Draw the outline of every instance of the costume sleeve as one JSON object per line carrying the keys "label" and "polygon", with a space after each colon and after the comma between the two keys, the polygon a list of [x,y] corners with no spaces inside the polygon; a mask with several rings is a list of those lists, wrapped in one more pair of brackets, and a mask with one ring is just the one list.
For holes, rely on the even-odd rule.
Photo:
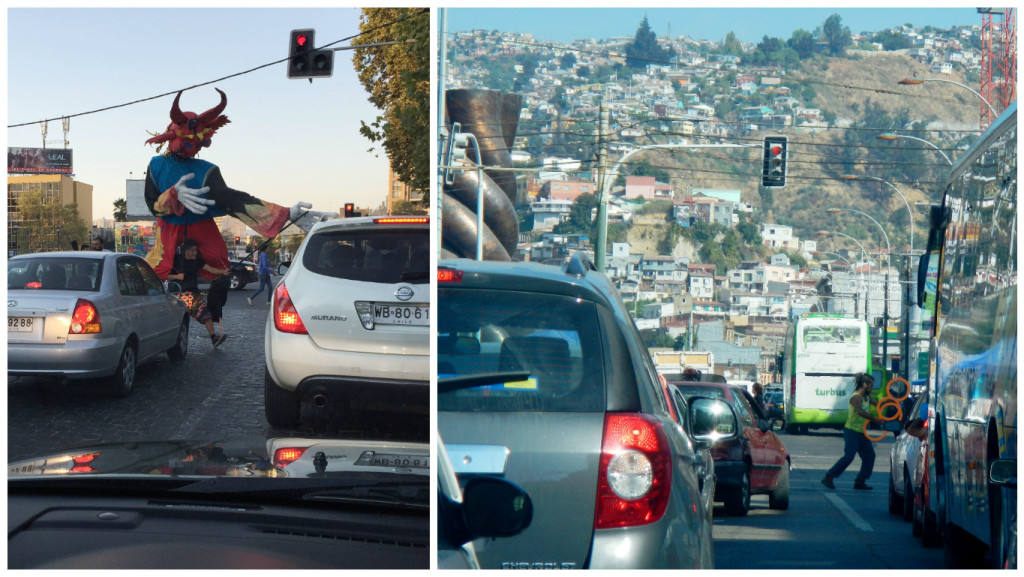
{"label": "costume sleeve", "polygon": [[227,186],[218,168],[214,168],[207,177],[204,185],[211,187],[206,197],[215,201],[217,206],[233,217],[238,219],[263,236],[269,238],[276,237],[281,230],[287,223],[289,215],[289,208],[259,199],[245,192],[233,189]]}

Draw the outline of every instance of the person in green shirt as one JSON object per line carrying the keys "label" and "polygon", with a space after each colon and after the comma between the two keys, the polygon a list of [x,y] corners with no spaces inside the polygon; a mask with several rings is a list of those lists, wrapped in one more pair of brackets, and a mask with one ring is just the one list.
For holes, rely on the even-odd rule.
{"label": "person in green shirt", "polygon": [[821,483],[829,488],[835,489],[833,481],[853,462],[855,456],[860,455],[861,467],[854,484],[853,488],[857,490],[869,490],[873,488],[865,483],[871,475],[875,459],[873,443],[863,432],[865,421],[875,424],[881,423],[881,419],[871,415],[867,410],[878,402],[871,395],[874,383],[872,376],[866,373],[858,373],[855,377],[855,393],[850,397],[848,417],[843,429],[844,445],[844,454],[827,472]]}

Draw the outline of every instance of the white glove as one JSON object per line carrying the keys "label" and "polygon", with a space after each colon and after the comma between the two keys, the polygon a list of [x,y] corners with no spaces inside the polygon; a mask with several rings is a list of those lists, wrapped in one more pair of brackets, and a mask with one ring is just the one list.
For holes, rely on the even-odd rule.
{"label": "white glove", "polygon": [[208,186],[198,189],[194,189],[187,187],[184,183],[194,177],[194,173],[190,173],[181,177],[177,183],[173,187],[177,192],[178,201],[187,209],[194,214],[205,214],[207,207],[215,204],[214,200],[205,198],[201,196],[210,190]]}
{"label": "white glove", "polygon": [[317,222],[334,218],[338,218],[339,213],[305,210],[311,208],[312,204],[307,202],[299,202],[290,208],[289,219],[304,231],[308,233]]}

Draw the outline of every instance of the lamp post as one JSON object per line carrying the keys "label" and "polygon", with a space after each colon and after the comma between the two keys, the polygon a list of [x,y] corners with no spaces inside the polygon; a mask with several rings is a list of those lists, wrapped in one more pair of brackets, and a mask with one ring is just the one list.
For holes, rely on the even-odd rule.
{"label": "lamp post", "polygon": [[884,133],[882,134],[876,135],[876,139],[891,141],[902,138],[903,139],[909,139],[924,143],[937,151],[945,160],[950,166],[954,165],[952,161],[938,146],[931,142],[917,137],[892,133]]}
{"label": "lamp post", "polygon": [[[860,241],[853,237],[837,231],[818,231],[817,235],[823,237],[833,235],[833,234],[847,238],[857,244],[861,251],[861,260],[866,262],[866,251],[863,245]],[[865,321],[869,323],[869,293],[863,271],[860,275],[861,280],[860,284],[864,291],[865,301]],[[856,317],[857,311],[857,302],[855,298],[854,316]],[[854,268],[851,263],[851,268]]]}
{"label": "lamp post", "polygon": [[[979,93],[973,89],[961,83],[950,80],[937,78],[917,79],[904,78],[897,82],[901,85],[916,85],[928,82],[942,82],[956,85],[969,91],[981,100],[988,108],[994,119],[999,116],[992,105]],[[982,126],[987,126],[983,122]]]}
{"label": "lamp post", "polygon": [[883,227],[872,217],[864,212],[853,209],[828,208],[827,212],[834,214],[843,211],[847,211],[856,213],[866,217],[878,226],[886,241],[886,251],[887,257],[885,275],[883,303],[883,349],[881,357],[882,359],[882,386],[885,386],[888,380],[888,352],[887,348],[888,340],[888,328],[889,312],[888,308],[889,296],[889,279],[891,246],[887,235]]}
{"label": "lamp post", "polygon": [[903,201],[907,210],[910,222],[910,253],[913,254],[914,232],[914,214],[907,200],[900,190],[893,184],[881,178],[872,176],[843,175],[840,179],[846,181],[869,180],[883,183],[892,188]]}

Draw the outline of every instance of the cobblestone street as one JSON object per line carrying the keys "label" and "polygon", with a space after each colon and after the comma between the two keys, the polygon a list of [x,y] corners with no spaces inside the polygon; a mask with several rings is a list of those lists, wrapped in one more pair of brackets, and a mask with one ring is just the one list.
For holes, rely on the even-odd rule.
{"label": "cobblestone street", "polygon": [[[386,415],[356,423],[333,414],[313,415],[308,404],[303,406],[304,428],[286,431],[271,427],[264,416],[264,333],[269,309],[262,294],[250,309],[245,300],[257,287],[231,292],[224,314],[223,329],[230,336],[218,349],[213,349],[204,327],[192,321],[188,356],[181,362],[171,362],[164,354],[139,366],[136,388],[127,398],[110,397],[101,383],[72,381],[63,384],[57,380],[23,377],[8,378],[8,460],[14,460],[44,455],[66,449],[100,443],[169,440],[212,440],[263,439],[286,436],[402,438],[425,441],[427,437],[427,416],[413,420],[407,416],[391,419]],[[415,427],[407,424],[410,420],[419,422]]]}

